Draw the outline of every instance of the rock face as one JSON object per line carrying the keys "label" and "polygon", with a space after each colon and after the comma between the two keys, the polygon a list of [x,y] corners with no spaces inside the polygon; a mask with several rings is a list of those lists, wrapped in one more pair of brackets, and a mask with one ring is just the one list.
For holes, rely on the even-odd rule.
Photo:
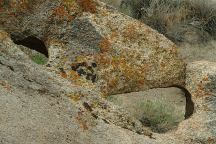
{"label": "rock face", "polygon": [[[99,14],[95,15],[89,14],[85,14],[74,21],[72,29],[76,29],[72,32],[73,36],[73,39],[82,39],[81,43],[84,49],[89,49],[90,52],[80,58],[80,54],[77,55],[75,59],[79,59],[74,63],[87,63],[88,59],[90,59],[97,64],[97,77],[96,84],[104,93],[109,94],[122,93],[141,90],[156,87],[165,87],[173,85],[183,85],[184,73],[184,62],[178,57],[175,45],[171,41],[167,40],[163,36],[156,33],[157,32],[133,19],[111,11],[111,12],[105,9],[101,9]],[[104,15],[100,15],[101,12]],[[85,33],[85,35],[81,34]]]}
{"label": "rock face", "polygon": [[[64,1],[39,0],[13,1],[8,0],[2,11],[7,10],[0,18],[0,28],[7,32],[0,31],[0,142],[5,144],[18,143],[40,143],[55,144],[63,143],[86,144],[109,143],[118,144],[147,143],[151,144],[158,143],[215,143],[215,77],[215,70],[214,63],[192,63],[185,72],[185,63],[180,59],[175,45],[164,37],[148,27],[112,9],[100,2],[90,0]],[[194,115],[181,123],[176,131],[164,134],[151,133],[141,122],[129,114],[122,108],[107,101],[103,96],[111,94],[142,90],[157,87],[166,87],[176,85],[187,88],[191,92],[195,107]],[[40,39],[45,45],[49,55],[49,62],[46,67],[33,63],[27,55],[21,51],[21,46],[14,44],[29,38]]]}
{"label": "rock face", "polygon": [[[9,38],[6,32],[0,32],[0,98],[1,108],[0,113],[1,117],[0,122],[0,141],[5,144],[14,143],[66,143],[90,143],[101,143],[101,137],[105,143],[109,143],[109,139],[115,137],[112,142],[117,143],[120,139],[114,135],[115,127],[121,131],[124,133],[125,129],[133,131],[137,133],[150,136],[152,134],[142,126],[140,122],[132,117],[123,110],[116,106],[115,106],[101,98],[100,93],[88,90],[75,85],[53,73],[49,72],[42,66],[34,64]],[[109,136],[105,141],[103,132],[102,132],[100,137],[100,131],[106,131]],[[144,139],[149,139],[148,137],[144,137]],[[110,126],[114,128],[109,129]],[[120,126],[119,128],[115,126]]]}
{"label": "rock face", "polygon": [[216,90],[215,92],[216,84],[216,66],[214,62],[200,61],[199,61],[192,63],[188,64],[187,68],[186,83],[186,87],[192,95],[192,99],[195,105],[195,112],[193,116],[182,124],[183,125],[180,125],[178,134],[180,133],[184,133],[185,137],[189,140],[189,139],[193,139],[197,141],[197,142],[208,143],[216,143]]}
{"label": "rock face", "polygon": [[[16,143],[42,143],[63,144],[67,143],[82,144],[89,143],[96,144],[101,142],[106,143],[122,144],[127,143],[148,143],[153,144],[158,143],[174,143],[178,144],[187,143],[215,143],[215,84],[214,80],[215,74],[215,64],[207,62],[199,62],[188,65],[187,72],[187,80],[186,82],[188,90],[192,93],[192,98],[195,104],[195,112],[192,117],[182,122],[176,131],[165,134],[150,133],[134,118],[120,108],[108,102],[100,96],[100,92],[95,91],[71,84],[71,82],[51,72],[44,67],[33,63],[28,56],[19,49],[20,46],[15,45],[10,39],[8,34],[4,32],[0,32],[0,109],[0,141],[5,144]],[[150,134],[154,139],[149,138]]]}
{"label": "rock face", "polygon": [[[24,14],[21,18],[19,16],[15,17],[19,24],[16,31],[11,32],[11,27],[8,31],[16,41],[32,35],[44,41],[48,49],[50,60],[49,65],[56,70],[60,69],[59,73],[63,72],[65,77],[80,85],[91,85],[97,88],[106,95],[136,91],[157,87],[166,87],[174,85],[184,86],[184,76],[185,64],[178,55],[176,46],[170,41],[147,26],[106,6],[102,3],[90,0],[81,0],[68,2],[64,1],[60,2],[46,1],[38,8],[34,7],[33,12]],[[20,28],[19,25],[25,25],[25,27]],[[29,11],[26,7],[25,11]]]}

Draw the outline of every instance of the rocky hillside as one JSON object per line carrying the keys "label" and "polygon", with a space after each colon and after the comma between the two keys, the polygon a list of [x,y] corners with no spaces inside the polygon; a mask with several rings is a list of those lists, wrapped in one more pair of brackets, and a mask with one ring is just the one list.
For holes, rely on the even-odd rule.
{"label": "rocky hillside", "polygon": [[[0,2],[0,127],[0,143],[5,144],[27,143],[44,144],[65,144],[69,143],[76,144],[110,144],[146,144],[173,143],[177,144],[188,143],[216,143],[216,70],[214,62],[200,61],[186,64],[180,55],[178,47],[164,36],[143,23],[121,13],[106,4],[96,0],[10,0]],[[140,91],[156,88],[172,87],[173,85],[186,91],[185,119],[178,126],[175,130],[161,134],[153,132],[136,117],[121,106],[107,100],[109,95]]]}

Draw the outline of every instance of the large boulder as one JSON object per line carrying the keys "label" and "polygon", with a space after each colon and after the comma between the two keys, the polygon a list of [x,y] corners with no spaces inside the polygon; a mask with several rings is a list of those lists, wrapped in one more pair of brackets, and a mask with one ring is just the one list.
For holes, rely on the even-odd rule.
{"label": "large boulder", "polygon": [[[104,4],[96,1],[87,0],[67,1],[34,0],[28,1],[8,0],[9,5],[7,10],[0,18],[0,28],[11,34],[0,32],[0,143],[7,143],[73,143],[112,143],[116,144],[135,143],[173,143],[177,144],[188,143],[215,143],[215,76],[215,63],[201,62],[189,64],[185,73],[185,63],[179,58],[176,46],[170,41],[145,25],[110,8]],[[103,94],[111,94],[142,90],[157,87],[165,87],[175,85],[184,87],[185,79],[186,73],[186,88],[191,93],[195,108],[194,114],[189,118],[181,123],[176,131],[164,134],[158,134],[150,132],[139,121],[124,110],[103,98]],[[42,40],[48,49],[50,59],[48,64],[49,68],[33,63],[25,53],[20,50],[20,46],[14,44],[10,38],[11,37],[16,44],[33,37]],[[80,87],[85,85],[89,87]]]}
{"label": "large boulder", "polygon": [[[131,116],[121,108],[110,103],[101,97],[100,92],[95,91],[71,84],[71,82],[49,71],[44,67],[36,64],[30,60],[28,56],[23,53],[18,46],[13,43],[8,34],[4,32],[0,32],[0,118],[0,142],[5,144],[18,143],[40,143],[61,144],[72,143],[76,144],[95,143],[126,143],[129,141],[144,141],[151,142],[152,133],[137,120]],[[133,139],[133,137],[141,136],[140,140],[130,140],[129,136]]]}
{"label": "large boulder", "polygon": [[[131,18],[110,10],[106,9],[102,7],[97,15],[86,13],[74,20],[72,30],[70,43],[71,49],[68,51],[70,52],[68,59],[74,61],[67,61],[64,66],[66,71],[79,69],[77,65],[86,63],[86,67],[84,64],[84,70],[87,69],[85,73],[88,80],[89,70],[94,69],[94,65],[89,65],[87,61],[91,61],[97,65],[96,70],[96,80],[90,78],[100,89],[100,90],[106,94],[125,93],[125,92],[138,91],[156,87],[166,87],[174,85],[184,86],[184,76],[185,64],[178,55],[177,49],[175,45],[164,37],[145,25]],[[77,53],[72,47],[82,47]],[[72,69],[66,65],[71,64],[73,65]],[[85,53],[81,54],[83,48]]]}
{"label": "large boulder", "polygon": [[194,114],[188,119],[180,123],[176,131],[163,134],[159,134],[153,133],[148,130],[136,119],[119,107],[102,98],[100,92],[78,86],[71,83],[71,81],[61,77],[55,73],[49,71],[46,67],[35,64],[24,52],[22,52],[20,46],[14,44],[7,33],[1,31],[0,34],[0,115],[0,141],[5,144],[16,143],[31,143],[64,144],[69,143],[80,144],[93,143],[91,144],[107,143],[120,144],[131,143],[146,144],[173,143],[177,144],[188,143],[194,144],[201,143],[208,143],[212,144],[216,142],[215,105],[215,76],[216,70],[215,63],[207,62],[197,62],[188,65],[187,70],[186,88],[190,91],[194,102],[195,108]]}
{"label": "large boulder", "polygon": [[[37,6],[37,1],[30,12],[22,13],[22,16],[15,16],[17,23],[16,30],[12,31],[10,27],[4,25],[6,30],[11,33],[13,40],[18,41],[32,35],[44,41],[49,52],[49,56],[50,60],[48,65],[54,70],[61,74],[75,83],[81,85],[85,85],[97,88],[106,95],[136,91],[157,87],[166,87],[175,85],[184,86],[184,78],[185,64],[179,56],[176,46],[162,35],[144,24],[120,13],[101,2],[89,0],[80,0],[76,1],[46,1]],[[27,6],[23,11],[29,11]]]}

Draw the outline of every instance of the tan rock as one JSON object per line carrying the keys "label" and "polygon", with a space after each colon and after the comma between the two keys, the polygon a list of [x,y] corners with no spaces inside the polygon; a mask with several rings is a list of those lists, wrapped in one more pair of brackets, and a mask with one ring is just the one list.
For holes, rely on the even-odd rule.
{"label": "tan rock", "polygon": [[[51,70],[57,71],[57,75],[43,66],[39,66],[31,62],[27,56],[12,41],[5,32],[0,32],[0,96],[1,100],[0,119],[0,137],[3,143],[71,143],[137,143],[203,143],[207,142],[214,143],[215,141],[215,69],[214,63],[202,62],[190,64],[185,73],[185,64],[178,55],[178,51],[175,45],[170,41],[147,26],[129,17],[119,13],[111,8],[100,2],[88,0],[70,1],[48,1],[34,1],[34,5],[29,6],[28,0],[23,7],[17,3],[17,13],[11,16],[13,7],[8,8],[6,15],[1,15],[0,24],[1,29],[5,29],[10,34],[14,41],[21,40],[33,35],[45,43],[49,51]],[[180,123],[179,127],[177,131],[161,135],[153,133],[154,140],[144,136],[153,134],[144,128],[139,121],[119,107],[108,102],[102,98],[103,94],[107,95],[112,94],[143,90],[156,87],[166,87],[176,85],[184,87],[186,72],[186,88],[192,95],[192,99],[195,105],[195,111],[192,117]]]}
{"label": "tan rock", "polygon": [[[15,45],[5,32],[0,32],[0,114],[0,141],[5,144],[16,143],[43,143],[58,144],[75,143],[73,144],[100,143],[102,141],[105,143],[124,143],[133,139],[133,136],[144,136],[141,138],[134,141],[146,140],[151,142],[152,141],[149,137],[153,134],[143,126],[141,123],[121,108],[110,103],[101,97],[100,92],[84,88],[73,84],[69,81],[52,72],[48,71],[45,67],[33,63],[25,53],[20,50],[19,46]],[[132,138],[125,138],[131,134]],[[115,134],[121,134],[118,136]]]}
{"label": "tan rock", "polygon": [[176,131],[176,135],[181,137],[189,142],[194,143],[216,143],[216,96],[215,98],[216,92],[215,90],[216,86],[216,66],[214,62],[200,61],[199,61],[188,64],[186,74],[186,87],[191,94],[195,107],[193,116],[180,124],[178,130]]}
{"label": "tan rock", "polygon": [[[21,38],[18,35],[25,37],[33,35],[43,40],[47,46],[51,63],[55,69],[59,70],[60,67],[65,72],[64,76],[70,79],[75,83],[82,85],[92,85],[91,82],[106,95],[120,93],[143,90],[156,87],[166,87],[174,85],[178,85],[183,86],[184,82],[184,76],[185,64],[179,56],[175,45],[169,40],[149,27],[108,7],[103,3],[97,1],[87,0],[81,0],[76,2],[68,2],[64,1],[60,2],[53,2],[47,1],[39,7],[35,7],[34,11],[30,14],[28,13],[24,14],[22,18],[17,17],[19,25],[17,23],[18,31],[12,32],[8,27],[8,31],[17,39]],[[19,27],[22,23],[26,27]],[[59,43],[56,47],[56,41]],[[72,19],[68,18],[73,15]],[[84,80],[83,77],[87,79],[88,81]],[[28,11],[28,7],[24,10]],[[56,54],[56,49],[59,54]],[[83,4],[86,2],[90,4]]]}

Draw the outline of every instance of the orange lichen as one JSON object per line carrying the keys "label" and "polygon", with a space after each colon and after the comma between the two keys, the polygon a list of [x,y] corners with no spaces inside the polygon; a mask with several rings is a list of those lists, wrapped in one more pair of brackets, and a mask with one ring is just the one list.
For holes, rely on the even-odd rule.
{"label": "orange lichen", "polygon": [[216,138],[210,137],[208,139],[208,144],[214,144],[216,142]]}
{"label": "orange lichen", "polygon": [[48,80],[53,80],[53,78],[52,77],[48,77]]}
{"label": "orange lichen", "polygon": [[84,97],[84,94],[83,94],[79,92],[71,94],[67,97],[70,97],[73,101],[77,102],[78,101],[83,97]]}
{"label": "orange lichen", "polygon": [[56,7],[54,10],[54,13],[56,16],[63,17],[67,15],[68,13],[65,9],[65,7],[63,6],[58,6],[60,7]]}
{"label": "orange lichen", "polygon": [[105,95],[109,93],[115,92],[121,82],[130,82],[125,87],[121,87],[122,90],[132,88],[137,88],[142,87],[145,83],[145,76],[149,70],[149,65],[144,63],[140,64],[141,63],[136,64],[137,61],[142,61],[142,57],[140,55],[136,54],[132,51],[128,53],[126,53],[122,52],[115,56],[110,56],[107,54],[102,54],[98,55],[97,59],[96,59],[98,64],[104,69],[101,74],[101,76],[106,83],[105,85],[101,86],[101,90]]}
{"label": "orange lichen", "polygon": [[197,88],[193,95],[195,97],[207,97],[212,95],[212,93],[206,89],[205,88],[202,80],[201,82],[197,84]]}
{"label": "orange lichen", "polygon": [[19,4],[20,6],[20,8],[25,9],[29,7],[29,1],[27,0],[21,0]]}
{"label": "orange lichen", "polygon": [[64,6],[60,6],[56,8],[55,8],[53,12],[53,14],[59,18],[61,20],[65,19],[69,21],[72,21],[75,17],[69,14],[69,13]]}
{"label": "orange lichen", "polygon": [[64,45],[64,41],[60,40],[61,39],[56,39],[48,37],[48,35],[44,35],[46,36],[41,40],[45,41],[45,45],[51,46],[49,45],[58,45],[59,47],[63,47]]}
{"label": "orange lichen", "polygon": [[76,119],[80,126],[83,130],[88,130],[89,129],[87,123],[87,122],[84,118],[83,120],[84,114],[83,116],[82,112],[78,112],[78,116],[77,114]]}
{"label": "orange lichen", "polygon": [[108,82],[108,86],[112,89],[112,88],[116,88],[116,87],[118,84],[118,79],[116,78],[112,78],[114,79],[110,79]]}
{"label": "orange lichen", "polygon": [[96,13],[96,3],[92,0],[77,0],[77,2],[84,12]]}
{"label": "orange lichen", "polygon": [[76,81],[76,80],[80,79],[80,77],[76,71],[71,70],[69,75],[70,75],[72,81]]}
{"label": "orange lichen", "polygon": [[0,32],[0,41],[5,41],[3,40],[9,39],[10,36],[9,35],[7,32]]}
{"label": "orange lichen", "polygon": [[109,15],[109,11],[108,13],[107,9],[101,9],[100,12],[101,16],[103,16],[104,17]]}
{"label": "orange lichen", "polygon": [[9,16],[12,17],[10,16],[14,17],[17,13],[21,12],[25,12],[26,10],[29,11],[33,9],[29,8],[32,6],[29,4],[29,0],[25,0],[13,1],[9,1],[5,2],[4,0],[3,1],[1,0],[0,3],[0,17],[2,14],[5,15]]}
{"label": "orange lichen", "polygon": [[208,75],[207,75],[203,77],[203,81],[209,81],[209,79]]}
{"label": "orange lichen", "polygon": [[103,52],[101,53],[107,52],[111,49],[111,45],[110,41],[106,38],[103,38],[99,44],[100,51]]}
{"label": "orange lichen", "polygon": [[[136,80],[140,82],[142,79],[143,81],[143,77],[147,70],[148,70],[148,66],[144,64],[143,65],[139,65],[131,64],[130,61],[133,61],[133,58],[137,59],[139,57],[138,55],[134,56],[136,55],[131,55],[127,57],[126,55],[121,55],[119,56],[113,57],[111,63],[114,68],[114,69],[119,70],[120,70],[123,75],[128,79],[131,79]],[[130,60],[128,59],[129,57],[130,59]]]}
{"label": "orange lichen", "polygon": [[114,30],[111,34],[110,39],[113,39],[117,37],[118,35],[119,34],[115,31]]}
{"label": "orange lichen", "polygon": [[53,15],[57,17],[60,20],[66,20],[70,22],[71,21],[74,19],[75,19],[76,15],[81,12],[77,3],[73,0],[63,0],[61,4],[57,7],[54,9],[53,10]]}
{"label": "orange lichen", "polygon": [[100,53],[102,54],[95,55],[95,59],[96,63],[102,64],[100,65],[102,66],[108,66],[110,63],[110,59],[106,54]]}
{"label": "orange lichen", "polygon": [[160,66],[163,68],[165,68],[167,64],[163,61],[160,63]]}
{"label": "orange lichen", "polygon": [[60,72],[61,77],[66,78],[67,78],[67,74],[64,72]]}
{"label": "orange lichen", "polygon": [[4,87],[3,88],[7,90],[8,91],[12,90],[11,89],[11,86],[5,81],[1,81],[0,79],[0,85]]}
{"label": "orange lichen", "polygon": [[123,35],[125,39],[129,40],[133,40],[137,39],[137,38],[139,35],[137,27],[133,24],[130,24],[126,26],[123,32]]}

